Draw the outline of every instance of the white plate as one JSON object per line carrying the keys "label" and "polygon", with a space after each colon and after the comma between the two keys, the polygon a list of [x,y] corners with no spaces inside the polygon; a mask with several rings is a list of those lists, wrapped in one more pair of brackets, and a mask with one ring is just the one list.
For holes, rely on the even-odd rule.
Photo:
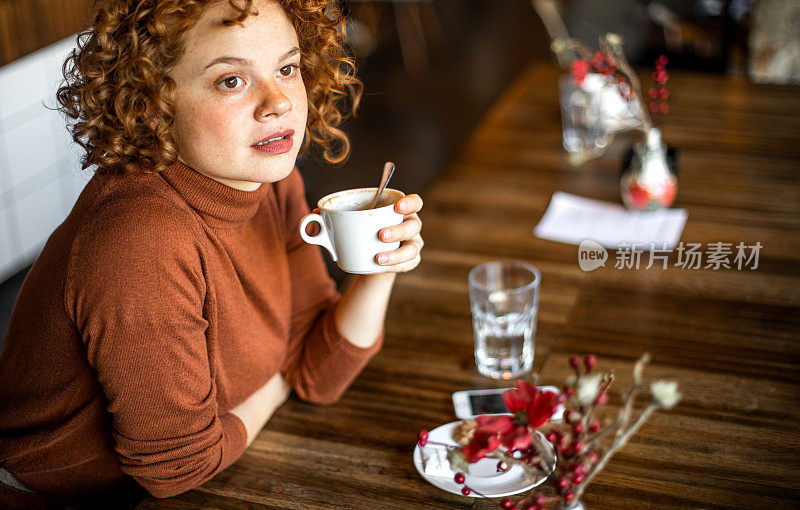
{"label": "white plate", "polygon": [[[484,458],[473,464],[469,464],[469,473],[465,473],[465,485],[487,497],[502,497],[521,493],[541,484],[555,467],[555,453],[551,445],[541,432],[536,431],[534,439],[547,460],[549,467],[547,474],[528,474],[525,469],[518,465],[514,465],[506,472],[498,473],[496,469],[498,460]],[[418,443],[413,451],[413,461],[417,470],[424,479],[433,485],[448,492],[461,495],[462,485],[457,484],[454,480],[455,472],[451,472],[446,476],[432,476],[424,472],[421,449]],[[428,440],[451,445],[458,445],[451,437],[452,429],[461,421],[456,421],[437,427],[429,432]],[[482,497],[472,492],[469,497]]]}

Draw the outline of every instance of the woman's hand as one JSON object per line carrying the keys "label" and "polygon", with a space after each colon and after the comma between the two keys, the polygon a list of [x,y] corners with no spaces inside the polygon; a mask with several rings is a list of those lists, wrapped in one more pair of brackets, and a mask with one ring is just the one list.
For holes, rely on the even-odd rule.
{"label": "woman's hand", "polygon": [[404,221],[398,225],[379,230],[379,239],[384,242],[390,242],[401,241],[400,247],[392,251],[379,253],[376,257],[376,263],[387,268],[385,272],[406,272],[415,268],[420,262],[420,252],[424,244],[423,240],[420,234],[422,226],[421,220],[417,214],[423,206],[423,202],[419,195],[413,194],[402,197],[394,206],[396,212],[404,215]]}

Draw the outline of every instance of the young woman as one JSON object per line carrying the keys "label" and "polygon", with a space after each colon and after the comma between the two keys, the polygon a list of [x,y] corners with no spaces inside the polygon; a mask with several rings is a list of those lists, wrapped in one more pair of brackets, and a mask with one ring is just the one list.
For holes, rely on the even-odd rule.
{"label": "young woman", "polygon": [[357,276],[341,297],[328,276],[318,247],[303,243],[298,233],[299,220],[308,210],[295,157],[313,141],[323,146],[327,160],[342,161],[349,151],[346,136],[336,127],[343,117],[342,100],[355,109],[361,91],[350,60],[343,54],[342,17],[331,0],[107,0],[98,2],[96,20],[69,61],[59,100],[74,121],[74,139],[86,149],[85,166],[98,168],[66,221],[54,232],[26,280],[15,306],[0,363],[0,493],[6,505],[53,501],[112,506],[124,487],[143,488],[156,497],[172,496],[198,486],[237,460],[292,389],[301,398],[318,404],[335,402],[381,345],[383,319],[396,273],[413,269],[420,261],[421,198],[409,194],[394,206],[406,221],[379,233],[384,241],[402,240],[400,248],[377,256],[386,272]]}

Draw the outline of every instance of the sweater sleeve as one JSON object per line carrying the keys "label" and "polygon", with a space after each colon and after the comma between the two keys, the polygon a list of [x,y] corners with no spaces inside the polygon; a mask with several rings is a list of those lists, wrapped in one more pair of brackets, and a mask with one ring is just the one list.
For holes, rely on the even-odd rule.
{"label": "sweater sleeve", "polygon": [[217,407],[216,392],[205,333],[209,324],[203,313],[207,303],[201,256],[188,214],[165,200],[149,199],[147,204],[137,203],[135,213],[124,206],[107,209],[104,220],[93,222],[73,249],[65,294],[65,305],[84,341],[88,361],[95,371],[108,401],[107,408],[112,418],[112,432],[122,471],[130,475],[155,497],[169,497],[199,486],[240,457],[246,447],[246,430],[240,419],[229,413],[220,414]]}
{"label": "sweater sleeve", "polygon": [[327,404],[338,400],[371,358],[381,348],[382,336],[369,348],[357,347],[339,333],[334,322],[334,310],[340,300],[333,281],[329,276],[319,247],[305,243],[299,233],[299,225],[303,216],[309,212],[301,176],[296,168],[285,180],[283,195],[287,234],[287,251],[291,281],[292,303],[292,312],[289,343],[286,356],[281,371],[300,398],[314,403]]}

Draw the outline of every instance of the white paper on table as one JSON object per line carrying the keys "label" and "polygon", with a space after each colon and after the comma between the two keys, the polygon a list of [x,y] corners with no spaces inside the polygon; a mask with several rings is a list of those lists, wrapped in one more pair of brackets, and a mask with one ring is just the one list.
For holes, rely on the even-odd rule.
{"label": "white paper on table", "polygon": [[605,248],[617,249],[622,245],[639,245],[646,250],[653,242],[657,248],[673,249],[679,241],[689,213],[684,209],[666,209],[644,212],[630,211],[617,204],[582,197],[558,191],[553,194],[549,205],[538,225],[534,229],[534,233],[537,237],[554,241],[578,245],[585,240],[593,240]]}

